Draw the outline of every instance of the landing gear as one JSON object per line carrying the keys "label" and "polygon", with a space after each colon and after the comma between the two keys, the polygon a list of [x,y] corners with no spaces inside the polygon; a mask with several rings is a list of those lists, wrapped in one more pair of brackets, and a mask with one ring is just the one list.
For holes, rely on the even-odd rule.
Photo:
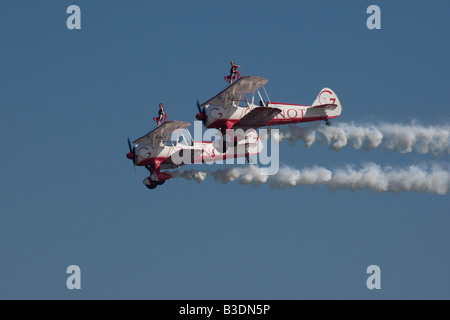
{"label": "landing gear", "polygon": [[327,119],[326,118],[325,123],[327,126],[331,126],[331,122]]}
{"label": "landing gear", "polygon": [[151,180],[148,178],[147,178],[148,180],[144,183],[147,188],[151,190],[155,189],[158,186],[160,186],[164,184],[165,183],[165,179],[164,181],[155,181]]}
{"label": "landing gear", "polygon": [[[247,161],[248,164],[251,164],[253,162],[251,158],[250,157],[249,148],[249,144],[245,144],[245,157]],[[247,138],[246,139],[247,141]]]}
{"label": "landing gear", "polygon": [[155,181],[150,181],[150,183],[148,186],[146,183],[146,187],[151,190],[155,189],[158,185]]}
{"label": "landing gear", "polygon": [[159,164],[157,165],[152,164],[152,165],[146,167],[150,174],[150,176],[145,179],[144,179],[143,183],[145,184],[147,188],[152,190],[159,186],[163,185],[168,178],[169,180],[172,176],[169,174],[162,172],[159,171]]}
{"label": "landing gear", "polygon": [[[151,179],[151,176],[144,180],[144,183],[147,188],[151,190],[155,189],[158,185],[162,185],[165,181],[159,182],[160,181],[155,181]],[[150,172],[150,173],[154,172],[154,168],[150,167],[146,167]]]}

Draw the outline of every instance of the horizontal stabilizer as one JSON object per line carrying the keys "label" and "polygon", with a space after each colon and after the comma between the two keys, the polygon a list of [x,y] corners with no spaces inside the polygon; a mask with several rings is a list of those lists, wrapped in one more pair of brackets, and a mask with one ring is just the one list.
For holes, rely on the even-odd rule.
{"label": "horizontal stabilizer", "polygon": [[326,110],[333,110],[337,108],[339,106],[336,104],[324,104],[320,105],[316,105],[312,106],[312,108],[316,108]]}

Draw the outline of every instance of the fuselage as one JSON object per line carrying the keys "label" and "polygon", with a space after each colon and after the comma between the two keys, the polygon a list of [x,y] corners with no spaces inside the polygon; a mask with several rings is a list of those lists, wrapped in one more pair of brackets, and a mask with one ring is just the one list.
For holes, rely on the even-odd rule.
{"label": "fuselage", "polygon": [[[277,103],[273,102],[268,104],[267,108],[277,108],[281,110],[279,114],[268,122],[264,123],[260,123],[256,126],[271,126],[291,124],[314,121],[331,119],[340,115],[340,108],[331,112],[328,111],[318,110],[310,106],[284,103]],[[247,107],[215,105],[209,105],[206,109],[207,120],[205,126],[208,128],[230,128],[252,110],[260,106],[250,103]]]}
{"label": "fuselage", "polygon": [[237,143],[233,148],[226,150],[223,149],[223,140],[219,139],[213,142],[193,142],[189,144],[185,143],[165,144],[152,145],[148,144],[138,144],[134,146],[135,158],[135,162],[137,166],[151,166],[156,162],[160,164],[160,169],[172,169],[187,164],[210,162],[232,158],[239,158],[258,154],[261,150],[262,144],[256,131],[246,132],[245,137],[239,137]]}

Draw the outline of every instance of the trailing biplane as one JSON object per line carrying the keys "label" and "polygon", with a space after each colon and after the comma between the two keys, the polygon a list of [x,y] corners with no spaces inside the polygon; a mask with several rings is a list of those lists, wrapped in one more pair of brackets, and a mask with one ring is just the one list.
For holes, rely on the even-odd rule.
{"label": "trailing biplane", "polygon": [[213,142],[198,142],[193,140],[188,130],[190,123],[179,121],[167,121],[162,124],[142,137],[141,137],[132,142],[128,139],[129,151],[125,157],[133,161],[134,166],[143,166],[149,171],[150,175],[143,182],[149,189],[153,189],[160,185],[164,184],[166,180],[172,178],[171,174],[162,170],[174,169],[186,164],[198,164],[233,158],[246,158],[249,162],[249,157],[260,153],[262,148],[262,144],[255,130],[248,130],[241,135],[236,135],[230,147],[226,148],[223,140],[218,139]]}

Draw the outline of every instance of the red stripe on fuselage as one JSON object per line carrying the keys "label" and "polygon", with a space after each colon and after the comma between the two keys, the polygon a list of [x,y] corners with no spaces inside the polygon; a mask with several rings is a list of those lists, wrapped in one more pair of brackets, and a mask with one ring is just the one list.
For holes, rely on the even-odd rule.
{"label": "red stripe on fuselage", "polygon": [[155,162],[156,161],[160,163],[162,163],[168,158],[166,157],[155,157],[157,158],[149,157],[151,158],[144,159],[136,163],[136,166],[148,166],[154,164]]}
{"label": "red stripe on fuselage", "polygon": [[[323,116],[313,117],[291,118],[281,118],[279,119],[275,118],[270,120],[269,122],[265,123],[256,124],[255,127],[273,126],[278,125],[284,125],[316,121],[331,119],[338,117],[339,116],[329,116],[325,115]],[[225,126],[226,120],[221,119],[214,121],[210,126],[209,124],[208,128],[215,128],[219,129]],[[233,123],[233,125],[239,121],[241,119],[237,119],[235,120],[227,120],[232,123]]]}

